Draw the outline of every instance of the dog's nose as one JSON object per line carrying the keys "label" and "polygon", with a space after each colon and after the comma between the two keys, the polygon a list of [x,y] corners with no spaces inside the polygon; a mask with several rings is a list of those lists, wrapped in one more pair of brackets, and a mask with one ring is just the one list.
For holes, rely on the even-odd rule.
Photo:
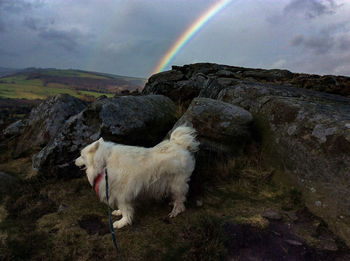
{"label": "dog's nose", "polygon": [[78,157],[75,161],[75,165],[79,167],[83,165],[83,161],[82,161],[81,157]]}

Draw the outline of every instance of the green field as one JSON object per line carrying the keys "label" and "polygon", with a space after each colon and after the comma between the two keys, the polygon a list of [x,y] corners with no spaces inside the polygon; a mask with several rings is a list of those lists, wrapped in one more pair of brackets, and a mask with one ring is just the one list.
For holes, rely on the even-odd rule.
{"label": "green field", "polygon": [[[75,90],[65,85],[57,83],[50,83],[46,86],[44,86],[42,80],[38,79],[27,79],[27,75],[23,74],[16,74],[16,75],[0,78],[0,98],[13,98],[40,99],[45,99],[50,96],[64,93],[69,94],[76,97],[81,97],[86,94],[96,97],[103,95],[110,97],[114,97],[114,94],[109,93],[89,91],[79,90]],[[47,69],[49,70],[40,71],[40,74],[43,74],[58,77],[76,77],[83,78],[104,79],[108,79],[108,77],[102,75],[86,72],[75,70],[65,70]]]}
{"label": "green field", "polygon": [[0,97],[5,98],[15,98],[38,99],[42,99],[59,94],[66,93],[76,97],[80,97],[85,94],[91,95],[95,97],[98,97],[102,95],[105,95],[109,97],[113,97],[113,94],[93,92],[89,91],[78,91],[67,88],[63,85],[59,84],[50,84],[44,87],[41,80],[25,80],[26,77],[22,75],[19,76],[2,78],[0,85]]}

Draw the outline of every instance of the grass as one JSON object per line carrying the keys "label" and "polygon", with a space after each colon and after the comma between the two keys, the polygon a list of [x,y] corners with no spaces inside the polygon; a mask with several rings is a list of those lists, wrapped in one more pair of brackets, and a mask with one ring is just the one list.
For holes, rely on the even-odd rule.
{"label": "grass", "polygon": [[[258,176],[254,182],[252,175],[247,179],[243,177],[245,167],[255,167],[248,159],[232,159],[217,164],[216,169],[221,172],[221,178],[213,183],[203,185],[208,188],[201,194],[190,197],[187,203],[187,209],[184,213],[173,219],[167,218],[171,208],[166,201],[156,201],[150,200],[139,202],[136,206],[135,218],[132,226],[126,227],[116,232],[119,247],[125,260],[225,260],[227,253],[225,245],[226,236],[222,226],[224,222],[229,221],[253,225],[257,227],[265,227],[269,222],[259,214],[265,209],[281,207],[290,195],[282,192],[275,192],[272,186],[265,184],[260,184],[256,190],[256,182],[262,181]],[[32,175],[29,179],[20,183],[17,188],[13,189],[10,197],[5,197],[0,203],[1,214],[0,227],[0,235],[3,239],[0,254],[0,259],[35,260],[40,260],[44,258],[52,260],[94,260],[98,259],[109,260],[115,260],[115,254],[110,234],[89,234],[79,225],[80,221],[89,216],[97,217],[106,229],[108,225],[107,206],[99,202],[85,177],[71,180],[45,180]],[[12,169],[13,174],[22,178],[26,168],[12,168],[22,163],[18,160],[16,162],[3,164],[0,168],[6,170]],[[68,207],[62,211],[56,211],[61,204]],[[204,206],[197,206],[197,200],[201,200]],[[30,242],[40,242],[35,245]],[[28,161],[21,159],[24,163]]]}
{"label": "grass", "polygon": [[[5,98],[15,98],[38,99],[46,99],[47,97],[65,93],[79,98],[85,94],[91,95],[95,97],[98,97],[102,95],[106,95],[108,97],[113,97],[113,94],[93,92],[91,91],[80,91],[74,90],[67,88],[64,84],[51,83],[47,86],[43,86],[42,81],[38,79],[26,80],[26,76],[22,75],[7,77],[1,79],[0,88],[0,97]],[[88,74],[82,74],[80,75],[76,75],[76,77],[86,76]],[[92,77],[94,75],[89,75]],[[95,77],[100,77],[99,75]]]}
{"label": "grass", "polygon": [[[258,152],[252,155],[218,160],[209,168],[194,173],[193,180],[198,174],[205,178],[199,183],[192,183],[190,189],[199,193],[190,193],[185,212],[173,219],[167,218],[171,208],[167,201],[143,200],[136,204],[134,221],[132,225],[116,231],[117,242],[124,260],[227,260],[229,255],[227,247],[227,232],[224,227],[228,223],[250,226],[259,231],[269,226],[270,221],[262,216],[264,211],[273,209],[282,213],[294,213],[304,208],[300,192],[294,189],[284,190],[274,184],[270,177],[274,172],[264,165],[264,161]],[[30,158],[7,162],[0,165],[0,170],[9,171],[21,181],[0,196],[0,260],[116,260],[111,236],[108,231],[108,223],[107,206],[99,201],[85,177],[68,180],[47,180],[28,173]],[[310,225],[306,225],[298,233],[303,234],[304,238],[315,244],[322,244],[315,237],[314,229],[310,229]],[[81,224],[90,223],[99,227],[91,232]],[[59,207],[65,205],[65,209],[58,211]],[[203,189],[195,189],[198,185]]]}

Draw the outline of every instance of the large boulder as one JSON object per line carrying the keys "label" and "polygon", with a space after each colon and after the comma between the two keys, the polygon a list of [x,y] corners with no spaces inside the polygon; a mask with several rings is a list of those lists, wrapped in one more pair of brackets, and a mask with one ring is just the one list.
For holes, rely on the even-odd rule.
{"label": "large boulder", "polygon": [[164,72],[154,75],[149,79],[144,88],[142,92],[143,95],[154,94],[159,94],[164,95],[168,97],[174,101],[174,102],[188,105],[188,104],[194,97],[198,96],[200,90],[200,86],[197,81],[190,79],[185,79],[183,74],[179,71],[168,71]]}
{"label": "large boulder", "polygon": [[67,120],[61,132],[49,144],[33,157],[33,167],[37,170],[39,174],[48,177],[73,177],[81,174],[76,166],[74,166],[74,159],[78,157],[80,149],[101,137],[109,141],[125,144],[132,145],[152,146],[159,142],[173,125],[176,120],[175,116],[176,112],[175,105],[169,98],[159,95],[149,95],[147,96],[127,96],[111,98],[102,98],[97,100],[86,109],[80,113]]}
{"label": "large boulder", "polygon": [[16,122],[8,127],[5,131],[5,135],[21,135],[13,141],[14,145],[13,156],[18,157],[25,153],[30,151],[34,148],[45,146],[50,140],[54,138],[69,117],[82,111],[86,107],[86,103],[77,98],[74,97],[67,94],[62,94],[52,97],[43,102],[32,110],[27,120]]}
{"label": "large boulder", "polygon": [[240,106],[250,111],[260,124],[265,152],[269,155],[272,164],[278,165],[284,169],[286,176],[279,178],[291,180],[303,193],[307,207],[315,214],[324,219],[330,228],[350,245],[350,115],[350,99],[340,96],[303,89],[276,85],[252,84],[241,84],[227,88],[221,91],[218,96],[220,100]]}
{"label": "large boulder", "polygon": [[192,102],[187,110],[182,117],[178,120],[173,129],[181,125],[189,125],[193,127],[197,130],[199,140],[201,144],[201,150],[212,151],[220,154],[229,153],[236,153],[240,151],[245,143],[251,139],[251,126],[253,118],[250,112],[240,107],[224,102],[207,98],[195,98]]}
{"label": "large boulder", "polygon": [[27,124],[26,120],[19,120],[15,122],[14,122],[6,127],[3,131],[3,135],[7,138],[18,136],[22,134],[27,126]]}

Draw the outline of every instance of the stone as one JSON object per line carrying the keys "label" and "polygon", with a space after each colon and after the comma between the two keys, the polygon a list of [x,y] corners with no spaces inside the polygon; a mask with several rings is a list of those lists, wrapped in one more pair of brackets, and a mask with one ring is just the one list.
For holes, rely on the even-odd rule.
{"label": "stone", "polygon": [[[264,70],[205,63],[199,63],[182,66],[174,66],[172,71],[180,72],[183,76],[180,81],[192,80],[196,83],[199,89],[198,97],[214,99],[243,108],[251,113],[255,119],[253,132],[255,137],[261,138],[264,156],[272,167],[282,169],[283,176],[277,177],[281,183],[289,184],[291,179],[297,189],[301,191],[307,207],[316,215],[322,218],[336,235],[341,237],[350,246],[350,181],[350,77],[340,76],[324,76],[293,73],[286,70]],[[207,148],[217,151],[228,151],[232,147],[217,129],[223,127],[218,111],[208,109],[209,107],[196,105],[192,102],[188,110],[176,125],[188,122],[198,128],[199,138],[202,144],[201,150]],[[162,85],[170,84],[163,78]],[[172,86],[176,86],[176,81],[171,81]],[[210,115],[212,110],[216,117]],[[345,219],[338,219],[339,215]],[[156,75],[153,80],[157,82]],[[209,128],[210,124],[215,127]],[[213,133],[211,137],[209,132]]]}
{"label": "stone", "polygon": [[267,147],[271,164],[277,164],[286,171],[286,178],[293,180],[297,188],[302,191],[307,207],[316,215],[324,219],[333,232],[338,235],[350,245],[350,229],[348,225],[350,218],[340,221],[336,218],[340,215],[350,217],[350,130],[346,127],[350,122],[350,98],[298,88],[278,85],[255,83],[234,85],[222,90],[218,96],[219,100],[243,107],[253,114],[259,126],[259,131],[263,137],[263,143]]}
{"label": "stone", "polygon": [[262,215],[263,217],[271,220],[280,220],[282,219],[282,215],[278,211],[272,210],[267,210],[262,213]]}
{"label": "stone", "polygon": [[17,136],[21,135],[24,131],[24,130],[27,125],[26,121],[24,120],[19,120],[11,124],[3,130],[3,133],[5,137],[10,137]]}
{"label": "stone", "polygon": [[178,126],[185,124],[189,124],[195,128],[198,134],[198,138],[201,144],[201,149],[223,153],[230,152],[238,152],[246,142],[250,140],[251,137],[250,126],[253,120],[252,115],[247,111],[237,106],[227,103],[207,98],[195,98],[183,116],[176,123],[173,128],[174,129]]}
{"label": "stone", "polygon": [[61,132],[45,147],[38,153],[33,156],[33,168],[37,170],[39,175],[47,177],[74,177],[82,175],[78,168],[74,165],[74,160],[79,156],[79,152],[82,148],[101,137],[108,141],[129,145],[152,146],[158,143],[172,126],[176,120],[175,115],[175,105],[169,98],[159,95],[149,95],[147,96],[126,96],[110,98],[103,97],[97,100],[80,113],[69,118],[64,125]]}
{"label": "stone", "polygon": [[143,95],[154,94],[159,94],[164,95],[168,97],[172,100],[177,103],[184,103],[188,105],[191,100],[199,94],[200,89],[200,85],[195,81],[188,79],[180,80],[185,76],[181,72],[175,71],[168,71],[152,76],[146,84],[142,92]]}
{"label": "stone", "polygon": [[60,205],[57,211],[57,212],[61,213],[59,212],[64,212],[68,207],[68,206],[64,204],[60,204]]}
{"label": "stone", "polygon": [[82,111],[86,107],[86,103],[77,98],[74,97],[67,94],[59,94],[48,99],[37,106],[38,107],[33,108],[28,118],[24,122],[14,125],[21,130],[17,133],[23,133],[12,143],[15,143],[13,151],[13,157],[19,157],[37,147],[43,147],[58,134],[61,128],[65,123],[68,118]]}

